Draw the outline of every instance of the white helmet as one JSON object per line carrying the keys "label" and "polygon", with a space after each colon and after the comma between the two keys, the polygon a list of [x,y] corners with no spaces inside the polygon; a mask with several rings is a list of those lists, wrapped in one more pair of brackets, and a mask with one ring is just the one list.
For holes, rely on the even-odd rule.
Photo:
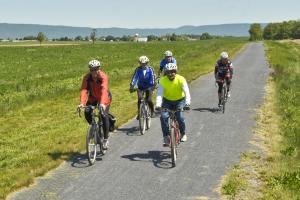
{"label": "white helmet", "polygon": [[164,56],[172,56],[172,52],[168,50],[164,53]]}
{"label": "white helmet", "polygon": [[88,66],[90,68],[96,68],[100,67],[101,63],[100,65],[100,61],[94,59],[94,60],[89,61]]}
{"label": "white helmet", "polygon": [[142,64],[148,63],[149,61],[148,57],[144,56],[140,56],[142,57],[139,57],[139,62]]}
{"label": "white helmet", "polygon": [[176,70],[177,72],[177,65],[173,63],[168,63],[167,65],[166,63],[164,70],[165,68],[165,72],[166,71]]}
{"label": "white helmet", "polygon": [[220,55],[221,59],[227,59],[229,57],[227,52],[222,52]]}

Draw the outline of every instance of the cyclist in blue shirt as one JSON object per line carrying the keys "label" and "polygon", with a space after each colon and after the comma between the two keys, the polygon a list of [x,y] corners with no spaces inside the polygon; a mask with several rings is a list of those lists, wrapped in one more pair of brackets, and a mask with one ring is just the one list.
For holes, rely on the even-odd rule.
{"label": "cyclist in blue shirt", "polygon": [[158,77],[160,77],[160,76],[163,71],[163,76],[164,74],[164,68],[166,65],[166,64],[170,63],[177,64],[176,61],[176,60],[173,56],[172,52],[169,50],[167,50],[164,54],[164,59],[161,60],[160,65],[160,69],[158,73]]}
{"label": "cyclist in blue shirt", "polygon": [[[140,104],[143,97],[143,91],[145,92],[146,96],[146,100],[150,108],[151,112],[151,117],[154,117],[154,108],[152,100],[152,96],[155,83],[155,76],[153,68],[148,65],[149,61],[148,57],[144,56],[139,57],[139,62],[140,66],[136,68],[134,75],[130,84],[130,90],[131,94],[134,90],[134,87],[137,82],[138,90],[137,88],[138,104],[138,109],[139,111]],[[139,116],[137,116],[137,119],[139,119]]]}

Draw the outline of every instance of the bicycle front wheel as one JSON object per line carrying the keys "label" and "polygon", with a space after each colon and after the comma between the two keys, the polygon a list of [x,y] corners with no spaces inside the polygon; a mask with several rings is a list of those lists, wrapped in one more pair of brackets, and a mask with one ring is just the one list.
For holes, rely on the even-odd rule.
{"label": "bicycle front wheel", "polygon": [[142,102],[139,109],[139,124],[140,132],[143,136],[144,135],[146,128],[146,114],[144,102]]}
{"label": "bicycle front wheel", "polygon": [[146,128],[149,129],[150,129],[151,125],[151,112],[150,108],[148,104],[144,105],[146,106],[145,111],[146,109]]}
{"label": "bicycle front wheel", "polygon": [[98,129],[97,125],[91,125],[87,133],[86,140],[86,154],[90,165],[93,165],[95,163],[97,150],[97,133]]}
{"label": "bicycle front wheel", "polygon": [[176,147],[176,129],[175,127],[171,127],[170,136],[170,141],[171,153],[172,163],[172,167],[175,167],[176,165],[177,156]]}
{"label": "bicycle front wheel", "polygon": [[223,84],[222,93],[222,112],[225,113],[225,107],[227,95],[227,92],[226,83]]}

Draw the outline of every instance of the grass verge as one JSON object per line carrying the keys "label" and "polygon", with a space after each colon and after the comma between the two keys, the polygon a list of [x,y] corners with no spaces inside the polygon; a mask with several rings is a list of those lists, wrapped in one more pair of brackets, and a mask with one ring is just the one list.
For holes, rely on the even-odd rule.
{"label": "grass verge", "polygon": [[[267,93],[265,98],[264,105],[258,110],[257,119],[257,126],[255,130],[254,140],[252,142],[257,148],[243,155],[239,164],[230,171],[223,181],[221,190],[224,199],[253,199],[274,200],[272,199],[293,200],[300,199],[300,156],[299,152],[300,140],[300,95],[299,91],[300,83],[300,45],[293,43],[282,43],[267,41],[266,44],[269,62],[274,71],[267,85],[266,90]],[[234,188],[228,192],[227,188]],[[246,183],[244,185],[239,183]]]}

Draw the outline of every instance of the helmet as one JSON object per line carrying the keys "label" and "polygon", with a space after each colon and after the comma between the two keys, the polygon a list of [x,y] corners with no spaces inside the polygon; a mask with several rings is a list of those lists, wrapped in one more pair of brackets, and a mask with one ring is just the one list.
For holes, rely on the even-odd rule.
{"label": "helmet", "polygon": [[168,50],[164,53],[164,56],[172,56],[172,52]]}
{"label": "helmet", "polygon": [[142,64],[148,63],[149,61],[148,57],[144,56],[140,56],[142,57],[139,57],[139,62]]}
{"label": "helmet", "polygon": [[94,59],[94,60],[89,61],[88,66],[90,68],[96,68],[100,67],[101,63],[100,65],[100,61]]}
{"label": "helmet", "polygon": [[165,71],[176,70],[177,72],[177,65],[173,63],[169,63],[165,65]]}
{"label": "helmet", "polygon": [[222,52],[220,55],[221,59],[227,59],[229,57],[227,52]]}

